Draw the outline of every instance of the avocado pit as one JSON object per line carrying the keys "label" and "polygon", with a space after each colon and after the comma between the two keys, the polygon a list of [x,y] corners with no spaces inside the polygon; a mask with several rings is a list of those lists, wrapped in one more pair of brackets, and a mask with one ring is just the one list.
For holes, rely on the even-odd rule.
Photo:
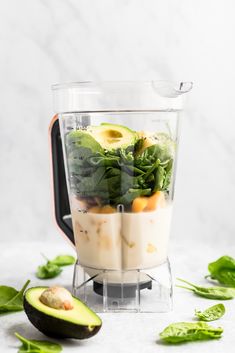
{"label": "avocado pit", "polygon": [[71,293],[66,289],[62,287],[55,286],[47,289],[43,291],[39,298],[40,301],[47,306],[55,309],[72,310],[74,306],[73,305],[73,299]]}

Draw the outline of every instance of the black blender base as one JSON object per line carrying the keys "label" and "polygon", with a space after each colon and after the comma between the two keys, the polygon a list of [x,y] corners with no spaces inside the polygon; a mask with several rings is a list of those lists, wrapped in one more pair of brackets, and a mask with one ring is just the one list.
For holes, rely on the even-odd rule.
{"label": "black blender base", "polygon": [[[116,298],[132,298],[136,296],[137,285],[135,284],[130,283],[130,284],[126,283],[122,285],[118,283],[107,284],[107,293],[109,297]],[[95,281],[93,283],[93,289],[96,294],[103,296],[103,284]],[[139,283],[139,288],[140,290],[144,289],[148,289],[151,290],[152,288],[152,282],[150,279],[150,281]]]}

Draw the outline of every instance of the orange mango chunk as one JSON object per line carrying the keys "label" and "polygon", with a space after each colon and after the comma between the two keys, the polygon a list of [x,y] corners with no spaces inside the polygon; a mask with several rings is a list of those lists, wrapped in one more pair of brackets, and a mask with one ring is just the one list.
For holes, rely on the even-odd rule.
{"label": "orange mango chunk", "polygon": [[88,212],[102,214],[106,214],[115,213],[116,211],[114,207],[113,209],[113,207],[109,205],[106,205],[102,207],[97,206],[91,207],[88,211]]}
{"label": "orange mango chunk", "polygon": [[116,211],[116,209],[109,205],[107,205],[103,206],[100,210],[101,215],[102,214],[106,214],[115,213]]}
{"label": "orange mango chunk", "polygon": [[93,206],[95,207],[91,207],[88,211],[88,212],[93,213],[100,213],[101,208],[97,206]]}
{"label": "orange mango chunk", "polygon": [[144,211],[148,203],[148,198],[146,197],[140,196],[142,197],[139,197],[135,198],[132,204],[132,211],[135,212],[140,212]]}
{"label": "orange mango chunk", "polygon": [[165,199],[164,194],[162,191],[158,191],[148,198],[148,202],[146,207],[145,210],[146,211],[151,211],[155,210],[160,207],[164,207],[165,205]]}

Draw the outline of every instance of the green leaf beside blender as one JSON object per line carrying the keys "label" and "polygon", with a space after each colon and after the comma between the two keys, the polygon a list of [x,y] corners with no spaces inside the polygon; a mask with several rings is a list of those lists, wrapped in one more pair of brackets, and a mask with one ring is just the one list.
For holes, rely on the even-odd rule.
{"label": "green leaf beside blender", "polygon": [[180,322],[171,324],[164,329],[160,334],[160,338],[166,342],[175,344],[190,341],[204,340],[213,339],[217,339],[221,337],[223,330],[221,327],[216,328],[211,326],[204,322]]}
{"label": "green leaf beside blender", "polygon": [[42,353],[58,353],[62,351],[62,347],[58,344],[53,342],[39,340],[35,340],[27,339],[19,334],[20,333],[15,333],[15,336],[19,339],[22,344],[22,345],[18,351],[18,353],[37,353],[35,352]]}
{"label": "green leaf beside blender", "polygon": [[178,278],[176,279],[181,282],[182,282],[188,286],[182,285],[177,285],[177,287],[186,289],[193,292],[197,295],[205,298],[212,299],[223,300],[227,300],[234,299],[235,297],[235,288],[220,287],[218,286],[209,287],[199,286],[182,279]]}
{"label": "green leaf beside blender", "polygon": [[70,132],[66,137],[65,141],[68,158],[68,166],[70,177],[70,182],[71,190],[82,200],[86,203],[89,211],[99,213],[106,213],[103,211],[115,212],[115,208],[120,204],[124,205],[125,210],[134,212],[149,211],[155,210],[160,204],[164,202],[164,192],[168,191],[171,180],[175,145],[172,139],[166,133],[151,134],[144,132],[136,132],[124,126],[104,123],[99,126],[89,126],[86,131],[78,130]]}
{"label": "green leaf beside blender", "polygon": [[23,296],[24,292],[28,285],[29,285],[30,281],[28,279],[20,291],[18,291],[14,288],[13,287],[5,286],[4,285],[0,286],[0,314],[6,313],[9,312],[14,312],[23,310]]}
{"label": "green leaf beside blender", "polygon": [[210,307],[203,311],[203,312],[199,310],[195,310],[195,315],[199,320],[206,321],[212,321],[217,320],[222,317],[225,313],[225,308],[223,304],[221,303],[215,305]]}
{"label": "green leaf beside blender", "polygon": [[211,277],[211,279],[215,279],[220,283],[231,287],[235,287],[235,259],[229,256],[222,256],[217,260],[213,262],[209,263],[208,268],[210,275],[206,277]]}
{"label": "green leaf beside blender", "polygon": [[62,272],[62,268],[60,267],[71,265],[75,263],[76,261],[74,257],[70,255],[59,255],[52,260],[47,259],[43,254],[43,256],[47,261],[46,265],[38,266],[37,270],[36,275],[39,279],[48,279],[56,277]]}

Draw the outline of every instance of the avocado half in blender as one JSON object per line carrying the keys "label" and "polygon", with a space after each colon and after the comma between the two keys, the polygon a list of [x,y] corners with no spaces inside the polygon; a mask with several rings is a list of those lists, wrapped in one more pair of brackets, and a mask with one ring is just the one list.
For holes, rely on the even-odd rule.
{"label": "avocado half in blender", "polygon": [[100,126],[90,126],[88,129],[88,133],[90,133],[93,138],[105,149],[109,151],[112,150],[120,148],[125,148],[129,146],[133,146],[136,142],[137,138],[137,134],[133,131],[125,126],[115,124],[107,123],[101,123]]}
{"label": "avocado half in blender", "polygon": [[[101,329],[102,322],[99,316],[77,298],[73,296],[65,289],[61,287],[34,287],[27,290],[24,295],[24,310],[30,321],[37,329],[46,335],[51,337],[64,338],[86,339],[95,335]],[[61,297],[55,296],[52,292],[55,288]]]}

